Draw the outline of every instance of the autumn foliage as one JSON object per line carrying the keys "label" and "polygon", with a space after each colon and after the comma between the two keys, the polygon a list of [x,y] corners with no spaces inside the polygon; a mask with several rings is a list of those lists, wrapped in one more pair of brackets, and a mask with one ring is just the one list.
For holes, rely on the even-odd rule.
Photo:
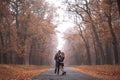
{"label": "autumn foliage", "polygon": [[94,66],[77,66],[71,67],[76,70],[84,73],[90,75],[94,77],[96,77],[103,80],[119,80],[120,79],[119,75],[120,77],[120,66],[118,65],[113,65],[115,66],[109,65],[98,65]]}
{"label": "autumn foliage", "polygon": [[43,66],[39,67],[41,66],[27,65],[5,65],[1,64],[0,67],[0,79],[3,80],[29,80],[33,77],[49,69],[51,67],[45,66]]}
{"label": "autumn foliage", "polygon": [[117,3],[118,3],[117,0],[81,0],[76,0],[70,1],[72,0],[66,0],[65,2],[67,5],[67,11],[69,12],[69,16],[70,14],[72,20],[74,20],[74,24],[77,25],[73,28],[75,28],[75,33],[65,33],[66,37],[65,35],[66,43],[67,43],[65,48],[66,53],[70,53],[70,57],[75,57],[71,59],[71,58],[67,60],[70,61],[70,64],[92,64],[119,64],[120,62],[120,57],[119,59],[120,53],[119,47],[120,48],[119,42],[120,44],[120,25],[119,10]]}
{"label": "autumn foliage", "polygon": [[[32,0],[26,1],[28,0],[23,1],[19,0],[0,0],[0,63],[13,64],[33,64],[40,65],[47,64],[51,64],[50,60],[51,58],[50,54],[55,50],[55,48],[56,44],[52,43],[54,42],[53,39],[55,36],[54,27],[55,29],[53,22],[52,24],[53,17],[55,14],[55,9],[54,7],[49,5],[45,0]],[[50,47],[52,48],[49,48]]]}
{"label": "autumn foliage", "polygon": [[[52,6],[47,2],[44,0],[27,0],[23,1],[19,0],[0,0],[0,63],[11,64],[24,64],[47,65],[51,64],[51,63],[53,59],[53,54],[51,53],[57,53],[53,51],[56,51],[57,41],[55,31],[55,26],[53,23],[56,13],[56,8]],[[120,49],[119,51],[120,45],[120,30],[119,25],[120,27],[119,10],[118,1],[116,0],[80,0],[72,0],[74,1],[69,0],[65,0],[64,3],[67,8],[68,14],[70,16],[70,20],[75,24],[74,28],[75,33],[69,32],[70,33],[65,32],[64,36],[66,44],[65,44],[63,49],[65,53],[69,54],[66,58],[66,62],[68,62],[68,64],[90,64],[88,65],[97,64],[119,64],[120,62],[119,58],[120,54]]]}

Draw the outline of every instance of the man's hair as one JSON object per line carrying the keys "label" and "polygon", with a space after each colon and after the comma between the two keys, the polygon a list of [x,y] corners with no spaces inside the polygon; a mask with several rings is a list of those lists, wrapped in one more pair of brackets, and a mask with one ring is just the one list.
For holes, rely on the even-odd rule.
{"label": "man's hair", "polygon": [[59,53],[61,53],[60,49],[58,52]]}

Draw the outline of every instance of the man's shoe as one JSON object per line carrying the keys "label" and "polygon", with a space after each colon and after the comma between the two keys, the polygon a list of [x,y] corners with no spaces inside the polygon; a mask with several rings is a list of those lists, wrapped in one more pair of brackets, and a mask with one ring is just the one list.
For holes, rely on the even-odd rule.
{"label": "man's shoe", "polygon": [[57,75],[55,72],[54,75]]}
{"label": "man's shoe", "polygon": [[56,74],[59,75],[59,73]]}

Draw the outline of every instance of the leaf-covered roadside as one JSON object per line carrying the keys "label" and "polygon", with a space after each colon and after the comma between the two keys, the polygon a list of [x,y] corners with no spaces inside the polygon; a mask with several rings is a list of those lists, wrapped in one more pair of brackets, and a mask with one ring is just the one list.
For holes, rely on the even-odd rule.
{"label": "leaf-covered roadside", "polygon": [[49,69],[51,67],[45,66],[41,66],[27,65],[2,65],[4,64],[0,65],[0,80],[30,80],[31,78],[32,77],[41,73]]}
{"label": "leaf-covered roadside", "polygon": [[84,73],[92,76],[95,77],[99,78],[103,80],[120,80],[120,66],[118,65],[98,65],[94,66],[77,66],[71,67],[76,70]]}

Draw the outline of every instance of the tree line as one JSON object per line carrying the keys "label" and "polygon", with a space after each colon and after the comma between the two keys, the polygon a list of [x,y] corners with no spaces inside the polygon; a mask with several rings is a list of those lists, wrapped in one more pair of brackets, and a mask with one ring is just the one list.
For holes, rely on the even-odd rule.
{"label": "tree line", "polygon": [[71,0],[66,0],[65,3],[66,5],[67,3],[67,11],[68,11],[71,18],[76,26],[75,25],[75,30],[78,32],[71,34],[65,33],[66,44],[67,48],[65,48],[66,52],[70,53],[71,55],[69,56],[71,61],[70,64],[85,64],[89,65],[94,64],[119,64],[120,62],[120,49],[119,51],[120,45],[120,14],[119,10],[120,8],[118,4],[119,4],[119,1],[117,0]]}
{"label": "tree line", "polygon": [[[47,2],[44,0],[22,0],[24,1],[18,0],[0,0],[0,64],[24,64],[45,65],[50,65],[53,59],[53,53],[55,53],[57,45],[57,40],[55,32],[55,25],[52,23],[56,15],[56,8],[52,6]],[[120,62],[120,39],[120,8],[119,4],[120,4],[118,0],[64,0],[65,4],[67,7],[68,14],[75,25],[74,30],[76,32],[72,33],[70,29],[64,33],[66,42],[63,50],[66,54],[66,62],[73,65],[73,64],[78,65],[85,64],[89,65],[96,64],[119,64]]]}

